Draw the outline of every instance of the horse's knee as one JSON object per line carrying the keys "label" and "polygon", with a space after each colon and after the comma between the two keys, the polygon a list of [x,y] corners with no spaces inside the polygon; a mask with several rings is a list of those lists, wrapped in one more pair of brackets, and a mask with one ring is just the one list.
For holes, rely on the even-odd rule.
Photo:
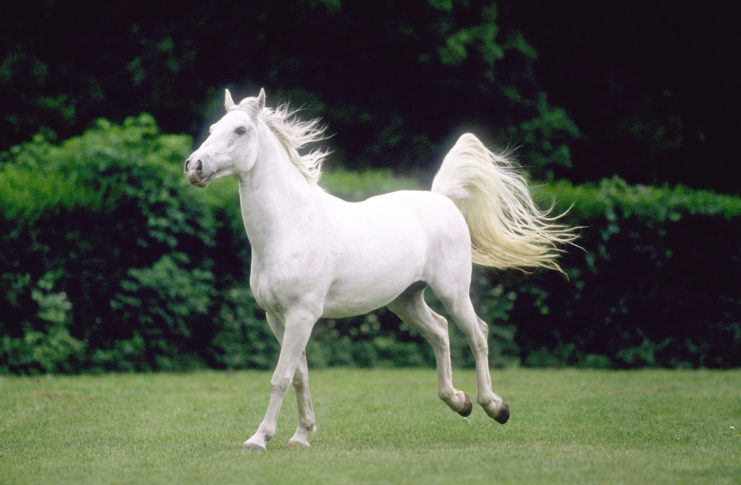
{"label": "horse's knee", "polygon": [[292,379],[281,377],[275,377],[271,380],[270,385],[271,393],[275,394],[284,395],[287,391],[290,385]]}

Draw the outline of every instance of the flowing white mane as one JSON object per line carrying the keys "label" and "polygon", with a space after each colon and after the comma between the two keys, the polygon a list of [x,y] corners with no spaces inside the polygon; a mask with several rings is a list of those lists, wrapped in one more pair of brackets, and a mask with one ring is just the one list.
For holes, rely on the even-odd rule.
{"label": "flowing white mane", "polygon": [[[299,150],[310,144],[326,140],[325,128],[319,119],[303,120],[294,117],[299,110],[293,110],[286,104],[282,104],[274,109],[265,107],[259,111],[258,116],[276,136],[288,154],[292,162],[310,183],[317,184],[321,174],[322,164],[329,153],[327,149],[314,149],[300,155]],[[251,97],[244,99],[231,109],[243,109],[255,111],[257,103],[257,98]]]}

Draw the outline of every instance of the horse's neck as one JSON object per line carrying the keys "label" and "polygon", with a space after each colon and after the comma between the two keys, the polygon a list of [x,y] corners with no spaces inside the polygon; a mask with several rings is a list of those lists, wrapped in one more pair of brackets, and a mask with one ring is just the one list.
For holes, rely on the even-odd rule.
{"label": "horse's neck", "polygon": [[263,254],[269,249],[276,246],[275,241],[284,241],[288,234],[314,209],[317,189],[309,183],[291,161],[284,149],[269,129],[262,122],[258,122],[259,152],[254,166],[250,172],[239,179],[239,188],[241,209],[244,225],[254,253]]}

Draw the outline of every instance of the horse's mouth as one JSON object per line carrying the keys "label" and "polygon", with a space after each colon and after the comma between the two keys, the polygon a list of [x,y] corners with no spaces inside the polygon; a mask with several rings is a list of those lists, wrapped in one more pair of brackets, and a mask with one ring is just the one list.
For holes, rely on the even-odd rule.
{"label": "horse's mouth", "polygon": [[205,187],[210,183],[211,177],[207,177],[199,179],[193,174],[189,174],[188,179],[191,184],[202,188]]}

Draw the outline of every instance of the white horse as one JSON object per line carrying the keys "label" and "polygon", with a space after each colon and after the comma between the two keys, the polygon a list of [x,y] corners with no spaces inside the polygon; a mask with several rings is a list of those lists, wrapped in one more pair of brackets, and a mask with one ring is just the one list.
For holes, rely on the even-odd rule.
{"label": "white horse", "polygon": [[469,296],[472,263],[499,268],[542,267],[561,270],[556,261],[561,243],[570,243],[575,237],[573,230],[555,222],[548,212],[537,209],[522,178],[507,159],[492,153],[472,134],[463,134],[445,158],[430,191],[401,191],[374,197],[359,203],[348,203],[325,192],[317,184],[325,151],[298,152],[305,144],[325,139],[318,121],[298,121],[285,105],[272,109],[265,107],[265,92],[235,104],[228,90],[225,95],[226,114],[210,128],[210,135],[185,163],[185,173],[192,184],[201,187],[218,178],[233,174],[238,178],[242,217],[252,249],[250,284],[257,303],[265,310],[268,324],[281,344],[279,359],[270,383],[270,398],[267,411],[255,434],[244,443],[245,448],[263,449],[275,433],[278,414],[289,385],[293,383],[298,405],[298,428],[288,444],[309,446],[308,437],[315,429],[315,418],[309,391],[305,347],[317,319],[355,316],[385,306],[414,328],[418,329],[434,348],[437,364],[439,397],[452,409],[465,417],[473,411],[470,396],[453,387],[447,321],[428,307],[422,294],[429,286],[468,340],[475,357],[478,385],[478,402],[490,417],[503,424],[509,417],[508,405],[492,391],[488,360],[487,324],[476,315]]}

